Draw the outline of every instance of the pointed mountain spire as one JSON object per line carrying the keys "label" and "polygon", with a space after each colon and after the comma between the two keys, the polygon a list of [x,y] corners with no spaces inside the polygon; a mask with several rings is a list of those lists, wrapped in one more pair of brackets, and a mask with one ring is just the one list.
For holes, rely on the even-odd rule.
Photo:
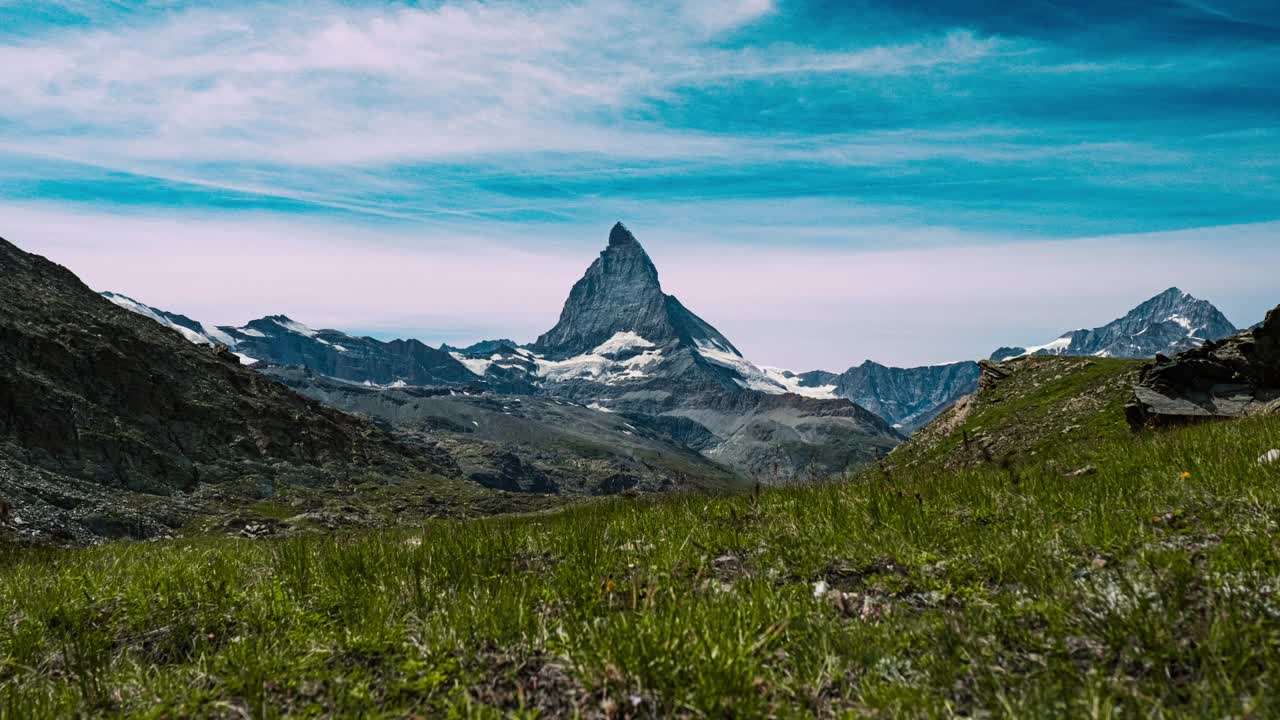
{"label": "pointed mountain spire", "polygon": [[556,326],[539,338],[535,346],[554,360],[587,353],[620,332],[635,333],[656,346],[678,343],[695,346],[701,343],[735,355],[739,354],[732,344],[710,325],[685,308],[673,297],[663,294],[656,267],[635,236],[620,221],[611,228],[608,245],[572,289]]}
{"label": "pointed mountain spire", "polygon": [[572,289],[563,309],[559,323],[537,341],[537,345],[548,354],[570,356],[587,352],[619,331],[635,331],[652,343],[662,343],[673,336],[666,310],[666,299],[660,285],[657,269],[634,236],[619,222],[611,230],[608,245]]}
{"label": "pointed mountain spire", "polygon": [[613,227],[610,233],[609,240],[609,247],[631,245],[640,246],[635,237],[620,220]]}

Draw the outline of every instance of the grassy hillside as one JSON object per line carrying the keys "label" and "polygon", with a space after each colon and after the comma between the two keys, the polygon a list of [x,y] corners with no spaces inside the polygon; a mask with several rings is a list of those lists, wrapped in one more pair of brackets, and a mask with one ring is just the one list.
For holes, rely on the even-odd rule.
{"label": "grassy hillside", "polygon": [[1058,462],[1071,453],[1106,447],[1110,443],[1124,441],[1130,433],[1122,411],[1144,361],[1113,359],[1064,357],[1027,357],[1003,364],[1010,374],[985,391],[961,400],[912,437],[912,442],[895,452],[892,464],[906,466],[974,467],[995,462],[1005,465],[1045,464]]}
{"label": "grassy hillside", "polygon": [[[10,550],[0,562],[0,717],[123,716],[158,717],[403,716],[798,717],[841,715],[931,717],[983,714],[999,717],[1267,717],[1280,715],[1280,550],[1273,538],[1280,515],[1280,464],[1260,465],[1256,458],[1280,444],[1280,418],[1260,418],[1135,438],[1120,431],[1108,399],[1096,420],[1043,441],[1032,436],[1021,460],[959,460],[945,431],[851,482],[720,498],[617,499],[536,517],[430,522],[419,531],[376,531],[270,540],[198,539],[71,550]],[[1011,377],[999,403],[985,397],[957,427],[1002,443],[1018,417],[1022,424],[1063,403],[1056,371],[1019,400]],[[1080,388],[1103,387],[1121,364],[1080,367]],[[1066,478],[1066,471],[1090,465],[1097,472]]]}

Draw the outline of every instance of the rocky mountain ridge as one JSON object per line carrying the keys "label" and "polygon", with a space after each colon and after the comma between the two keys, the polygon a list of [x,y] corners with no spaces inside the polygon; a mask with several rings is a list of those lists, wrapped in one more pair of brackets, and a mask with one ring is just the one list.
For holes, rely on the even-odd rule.
{"label": "rocky mountain ridge", "polygon": [[1160,353],[1171,355],[1199,346],[1208,341],[1219,340],[1237,334],[1237,328],[1212,304],[1173,287],[1144,302],[1122,317],[1098,328],[1068,332],[1051,342],[1040,346],[999,348],[990,358],[999,361],[1029,355],[1092,356],[1135,359],[1150,358]]}
{"label": "rocky mountain ridge", "polygon": [[792,392],[812,397],[848,399],[878,415],[906,434],[910,434],[927,423],[957,400],[977,390],[979,371],[978,364],[970,361],[949,364],[908,368],[889,367],[869,360],[840,374],[824,371],[814,371],[798,374],[787,371],[776,371]]}

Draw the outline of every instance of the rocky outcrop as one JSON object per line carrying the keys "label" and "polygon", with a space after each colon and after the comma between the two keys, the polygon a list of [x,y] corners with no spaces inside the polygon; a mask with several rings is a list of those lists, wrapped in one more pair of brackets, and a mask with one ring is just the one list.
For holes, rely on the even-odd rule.
{"label": "rocky outcrop", "polygon": [[978,363],[980,371],[978,386],[981,391],[988,391],[994,389],[998,384],[1010,376],[1013,370],[1002,363],[991,360],[983,360]]}
{"label": "rocky outcrop", "polygon": [[1130,425],[1136,428],[1178,424],[1216,418],[1240,417],[1274,411],[1280,398],[1280,308],[1271,311],[1262,325],[1255,329],[1220,342],[1211,342],[1173,357],[1159,356],[1154,363],[1144,367],[1126,412]]}
{"label": "rocky outcrop", "polygon": [[1096,329],[1072,331],[1047,344],[1033,347],[1003,347],[992,354],[991,360],[1001,361],[1027,355],[1089,356],[1136,359],[1151,358],[1158,354],[1173,354],[1197,347],[1205,343],[1235,335],[1238,331],[1217,308],[1207,301],[1196,298],[1175,287],[1171,288],[1141,304],[1121,318]]}
{"label": "rocky outcrop", "polygon": [[[885,465],[912,466],[938,463],[956,469],[993,464],[1007,468],[1027,463],[1039,465],[1078,444],[1086,445],[1124,432],[1119,413],[1135,382],[1142,363],[1132,360],[1037,356],[1004,363],[980,362],[983,373],[979,391],[958,401],[891,454]],[[1063,474],[1082,469],[1082,463],[1056,469]]]}

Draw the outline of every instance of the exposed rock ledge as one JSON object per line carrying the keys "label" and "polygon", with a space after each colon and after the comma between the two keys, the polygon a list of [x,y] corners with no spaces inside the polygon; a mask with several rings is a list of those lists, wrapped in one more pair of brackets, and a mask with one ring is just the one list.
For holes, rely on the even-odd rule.
{"label": "exposed rock ledge", "polygon": [[1262,325],[1226,340],[1209,343],[1171,358],[1157,355],[1156,362],[1144,367],[1125,413],[1134,429],[1181,424],[1214,418],[1228,418],[1280,412],[1280,306],[1270,312]]}

